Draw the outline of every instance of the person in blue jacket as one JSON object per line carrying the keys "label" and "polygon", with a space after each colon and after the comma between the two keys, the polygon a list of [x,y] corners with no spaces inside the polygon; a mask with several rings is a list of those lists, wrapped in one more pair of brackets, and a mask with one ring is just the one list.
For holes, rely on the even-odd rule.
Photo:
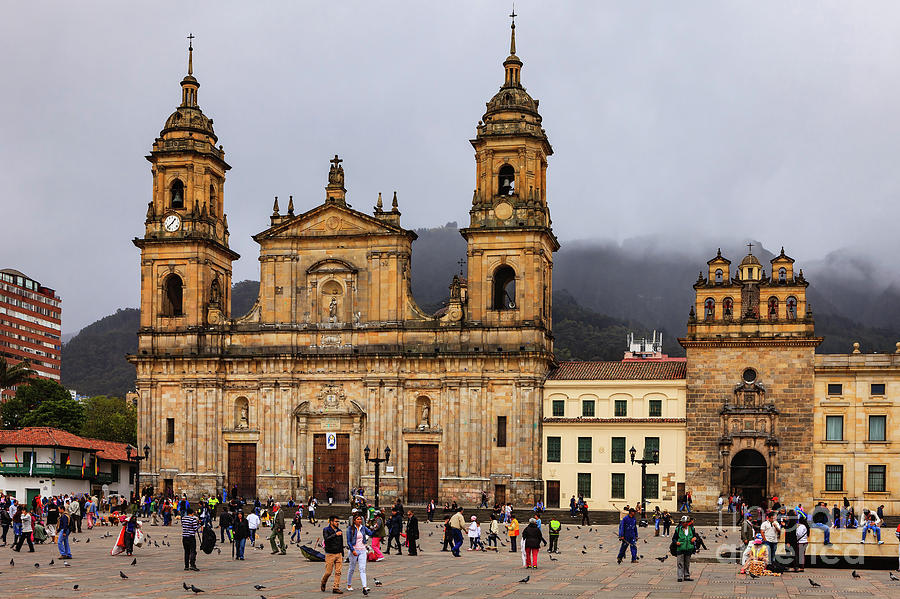
{"label": "person in blue jacket", "polygon": [[364,524],[363,517],[358,513],[353,516],[352,522],[345,533],[347,545],[350,551],[349,560],[349,567],[347,581],[347,590],[352,592],[352,577],[355,569],[359,569],[362,586],[363,594],[368,596],[369,589],[367,582],[366,569],[368,549],[366,544],[373,535],[374,531],[370,529]]}
{"label": "person in blue jacket", "polygon": [[636,509],[630,508],[627,516],[623,517],[620,523],[618,536],[621,544],[617,559],[617,563],[621,564],[626,552],[626,548],[630,547],[631,555],[631,562],[634,563],[638,561],[637,547],[638,533],[637,523],[635,517]]}

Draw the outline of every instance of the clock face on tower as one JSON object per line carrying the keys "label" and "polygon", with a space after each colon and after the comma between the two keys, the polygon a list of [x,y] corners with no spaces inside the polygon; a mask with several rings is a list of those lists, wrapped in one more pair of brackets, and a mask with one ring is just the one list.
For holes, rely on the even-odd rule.
{"label": "clock face on tower", "polygon": [[176,214],[170,214],[165,218],[164,222],[164,226],[165,230],[169,232],[173,232],[178,231],[181,227],[181,221],[180,217]]}

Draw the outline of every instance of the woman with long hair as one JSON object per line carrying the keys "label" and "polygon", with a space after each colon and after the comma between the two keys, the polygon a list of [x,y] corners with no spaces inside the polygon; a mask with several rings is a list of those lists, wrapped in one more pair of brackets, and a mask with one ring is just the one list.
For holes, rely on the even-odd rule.
{"label": "woman with long hair", "polygon": [[347,581],[347,590],[352,592],[352,579],[355,568],[359,570],[360,577],[363,588],[363,594],[367,596],[370,589],[367,585],[366,566],[368,554],[367,542],[373,535],[374,531],[365,526],[362,515],[356,514],[346,532],[347,545],[350,551],[349,560],[349,567]]}

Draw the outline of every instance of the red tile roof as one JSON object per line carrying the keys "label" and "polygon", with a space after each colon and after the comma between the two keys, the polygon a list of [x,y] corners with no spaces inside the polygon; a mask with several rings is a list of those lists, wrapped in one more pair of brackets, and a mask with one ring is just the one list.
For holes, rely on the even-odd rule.
{"label": "red tile roof", "polygon": [[548,380],[671,380],[686,379],[686,361],[682,359],[671,359],[664,361],[575,361],[561,362],[558,367],[550,373]]}
{"label": "red tile roof", "polygon": [[128,444],[81,437],[60,429],[48,427],[26,427],[21,429],[9,430],[0,430],[0,446],[49,447],[56,447],[89,451],[96,451],[99,458],[114,461],[127,461],[126,446]]}

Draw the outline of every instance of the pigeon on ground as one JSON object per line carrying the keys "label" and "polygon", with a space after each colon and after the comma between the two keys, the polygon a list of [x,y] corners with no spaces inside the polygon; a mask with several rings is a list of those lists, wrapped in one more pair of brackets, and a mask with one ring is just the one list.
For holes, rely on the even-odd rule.
{"label": "pigeon on ground", "polygon": [[221,548],[217,548],[218,555],[219,554],[221,554]]}
{"label": "pigeon on ground", "polygon": [[254,587],[256,590],[260,590],[266,588],[264,585],[255,584]]}
{"label": "pigeon on ground", "polygon": [[580,537],[577,535],[576,535],[572,538],[577,539]]}
{"label": "pigeon on ground", "polygon": [[820,587],[821,585],[810,578],[811,579],[808,579],[811,586],[814,587]]}
{"label": "pigeon on ground", "polygon": [[73,590],[78,590],[79,586],[80,585],[76,584],[73,586]]}
{"label": "pigeon on ground", "polygon": [[530,576],[531,575],[525,577],[525,578],[518,581],[520,583],[526,583],[530,580]]}
{"label": "pigeon on ground", "polygon": [[131,563],[131,566],[135,566],[137,563],[137,561],[135,557]]}
{"label": "pigeon on ground", "polygon": [[89,537],[86,541],[86,543],[89,543],[91,539]]}
{"label": "pigeon on ground", "polygon": [[649,542],[645,539],[643,539],[643,541],[645,544]]}
{"label": "pigeon on ground", "polygon": [[191,586],[190,584],[190,589],[193,593],[198,594],[196,593],[201,593],[205,592],[205,591],[196,587],[192,584]]}
{"label": "pigeon on ground", "polygon": [[583,550],[580,552],[584,555],[586,555],[587,552],[584,550]]}
{"label": "pigeon on ground", "polygon": [[662,563],[663,562],[670,556],[666,555],[662,557],[657,557],[656,559]]}
{"label": "pigeon on ground", "polygon": [[896,577],[894,576],[892,572],[889,572],[889,578],[894,581],[896,581],[900,580]]}
{"label": "pigeon on ground", "polygon": [[382,582],[375,578],[374,581],[375,586],[382,586]]}
{"label": "pigeon on ground", "polygon": [[10,561],[10,565],[13,566],[15,566],[14,559],[11,559]]}
{"label": "pigeon on ground", "polygon": [[39,568],[40,566],[40,564],[39,563],[35,563],[34,566],[35,568]]}
{"label": "pigeon on ground", "polygon": [[49,561],[49,565],[51,565],[51,566],[55,564],[55,560],[54,559],[51,559],[50,563]]}
{"label": "pigeon on ground", "polygon": [[550,561],[557,561],[559,560],[555,558],[550,555],[549,557]]}
{"label": "pigeon on ground", "polygon": [[126,579],[129,577],[123,573],[125,572],[120,571],[119,574],[121,579]]}
{"label": "pigeon on ground", "polygon": [[862,578],[861,577],[854,569],[851,573],[852,577],[856,579]]}
{"label": "pigeon on ground", "polygon": [[64,567],[70,567],[70,564],[68,562],[64,562]]}
{"label": "pigeon on ground", "polygon": [[186,590],[190,590],[190,588],[184,581],[183,583],[183,589]]}

